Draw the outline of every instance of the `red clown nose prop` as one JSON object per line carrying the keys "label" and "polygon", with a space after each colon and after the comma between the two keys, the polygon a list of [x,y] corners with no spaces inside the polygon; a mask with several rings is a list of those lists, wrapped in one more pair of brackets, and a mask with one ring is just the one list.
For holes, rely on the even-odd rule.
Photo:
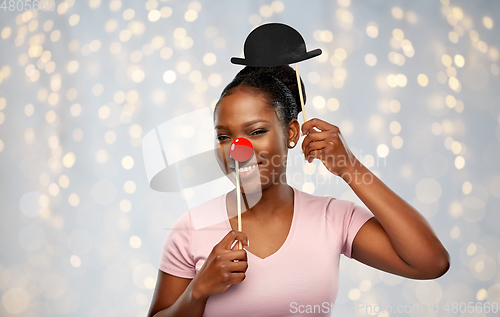
{"label": "red clown nose prop", "polygon": [[246,161],[252,157],[254,150],[252,144],[248,139],[242,138],[236,138],[231,145],[230,150],[230,154],[232,158],[239,162],[243,162]]}

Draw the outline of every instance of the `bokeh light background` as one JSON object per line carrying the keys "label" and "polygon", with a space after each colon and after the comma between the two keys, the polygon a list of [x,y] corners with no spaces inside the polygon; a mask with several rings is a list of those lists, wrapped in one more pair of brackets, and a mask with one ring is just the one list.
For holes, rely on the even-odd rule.
{"label": "bokeh light background", "polygon": [[[323,55],[298,65],[306,85],[308,118],[317,117],[339,126],[351,150],[392,189],[424,214],[452,256],[448,274],[434,281],[416,281],[387,274],[345,257],[341,257],[340,288],[336,303],[338,307],[360,302],[375,305],[444,305],[449,302],[500,302],[500,123],[499,46],[500,3],[493,1],[379,1],[218,1],[55,1],[55,11],[0,11],[0,217],[0,316],[145,316],[149,308],[158,270],[157,266],[163,241],[174,221],[186,210],[188,194],[157,192],[148,187],[141,147],[143,135],[169,119],[205,107],[213,107],[222,89],[242,67],[229,63],[231,56],[242,56],[243,42],[252,28],[266,22],[283,22],[296,28],[304,37],[309,49],[322,48]],[[289,153],[296,158],[288,171],[305,177],[290,185],[316,195],[326,195],[362,203],[345,183],[327,172],[319,162],[305,163],[297,147]],[[472,314],[439,312],[439,316],[486,316],[485,312]]]}

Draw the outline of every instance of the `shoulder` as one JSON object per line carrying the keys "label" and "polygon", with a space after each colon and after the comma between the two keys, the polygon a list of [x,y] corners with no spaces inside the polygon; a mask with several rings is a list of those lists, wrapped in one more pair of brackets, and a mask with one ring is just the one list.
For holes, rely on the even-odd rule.
{"label": "shoulder", "polygon": [[187,210],[176,219],[171,227],[165,239],[165,246],[172,242],[176,245],[180,246],[183,245],[187,247],[190,245],[195,233],[201,229],[205,228],[210,225],[216,217],[213,216],[220,212],[220,208],[221,200],[226,196],[222,195],[208,201],[202,204]]}
{"label": "shoulder", "polygon": [[190,209],[190,215],[192,223],[194,230],[197,230],[209,227],[222,222],[225,220],[224,216],[227,215],[224,210],[226,193],[208,201],[200,205]]}
{"label": "shoulder", "polygon": [[316,214],[320,214],[330,221],[332,223],[336,223],[343,222],[345,218],[349,218],[353,216],[357,216],[359,214],[367,214],[371,212],[365,207],[352,201],[343,199],[338,199],[335,197],[329,195],[321,196],[314,195],[295,189],[299,196],[299,203],[306,213]]}
{"label": "shoulder", "polygon": [[223,198],[225,198],[225,195],[221,195],[210,200],[197,206],[188,209],[177,218],[174,222],[173,227],[190,227],[195,228],[198,226],[201,219],[210,218],[215,215],[218,210],[223,202]]}
{"label": "shoulder", "polygon": [[343,207],[347,204],[352,203],[344,200],[339,200],[336,198],[329,195],[320,196],[311,194],[295,189],[295,191],[298,195],[298,202],[304,209],[313,211],[318,212],[319,209],[325,211],[333,207],[338,208]]}

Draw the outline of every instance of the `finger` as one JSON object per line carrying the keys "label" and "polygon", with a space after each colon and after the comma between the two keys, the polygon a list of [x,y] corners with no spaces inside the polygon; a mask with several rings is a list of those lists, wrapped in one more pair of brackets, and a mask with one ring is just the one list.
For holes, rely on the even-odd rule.
{"label": "finger", "polygon": [[248,246],[249,244],[248,238],[245,233],[239,231],[236,237],[237,243],[234,245],[237,246],[240,250],[238,241],[241,241],[242,247]]}
{"label": "finger", "polygon": [[232,262],[226,266],[227,270],[232,273],[245,273],[248,267],[248,262],[244,261],[239,261],[237,262]]}
{"label": "finger", "polygon": [[242,261],[247,261],[247,254],[246,250],[242,249],[240,250],[236,249],[238,250],[232,250],[232,251],[228,253],[228,259],[232,260],[231,261],[235,260]]}
{"label": "finger", "polygon": [[330,132],[322,131],[324,132],[319,132],[313,131],[315,132],[310,132],[304,139],[302,142],[302,152],[305,152],[306,147],[312,142],[316,142],[319,141],[324,140],[328,137],[329,133]]}
{"label": "finger", "polygon": [[233,243],[238,240],[243,242],[242,243],[246,246],[248,246],[248,238],[245,233],[233,230],[232,230],[219,242],[218,246],[220,246],[225,249],[231,250],[232,248]]}
{"label": "finger", "polygon": [[310,142],[306,147],[305,145],[304,153],[308,153],[309,151],[323,149],[327,146],[328,142],[325,141],[327,140],[318,140],[320,141]]}
{"label": "finger", "polygon": [[[239,245],[240,240],[234,240],[231,247],[231,250],[240,250]],[[246,246],[242,241],[243,247],[247,247]]]}
{"label": "finger", "polygon": [[237,235],[237,232],[234,230],[230,230],[226,235],[225,237],[216,245],[226,249],[227,249],[229,244],[229,248]]}
{"label": "finger", "polygon": [[236,262],[244,262],[248,261],[246,250],[242,249],[243,250],[227,250],[223,251],[217,255],[219,261],[226,264]]}
{"label": "finger", "polygon": [[310,162],[315,158],[321,158],[323,154],[323,149],[325,149],[326,145],[326,141],[319,141],[311,144],[307,147],[304,154],[307,161]]}
{"label": "finger", "polygon": [[307,134],[309,132],[313,131],[313,127],[319,128],[322,131],[327,131],[335,128],[337,127],[329,123],[318,118],[313,118],[302,124],[301,130],[303,134]]}
{"label": "finger", "polygon": [[226,259],[230,261],[247,261],[247,254],[245,249],[239,249],[237,244],[236,244],[231,251],[227,251],[228,253],[223,257]]}
{"label": "finger", "polygon": [[232,262],[233,261],[248,261],[247,252],[245,249],[240,249],[242,250],[232,250],[227,252],[229,253],[224,254],[224,259],[225,259]]}
{"label": "finger", "polygon": [[233,243],[231,251],[232,250],[247,250],[245,249],[249,246],[247,244],[246,246],[244,242],[242,242],[242,248],[239,247],[239,241],[237,240]]}
{"label": "finger", "polygon": [[316,158],[322,160],[323,155],[321,154],[322,150],[312,150],[314,151],[310,151],[306,158],[309,164],[310,163]]}

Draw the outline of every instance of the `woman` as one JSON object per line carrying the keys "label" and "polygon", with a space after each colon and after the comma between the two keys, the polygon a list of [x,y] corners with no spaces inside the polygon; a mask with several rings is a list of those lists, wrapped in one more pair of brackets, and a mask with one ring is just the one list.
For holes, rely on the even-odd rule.
{"label": "woman", "polygon": [[[378,269],[412,279],[433,279],[442,276],[449,268],[449,255],[423,216],[376,177],[351,154],[337,127],[317,118],[306,121],[301,128],[297,119],[300,108],[295,71],[288,66],[256,68],[246,66],[223,91],[214,111],[217,139],[222,149],[240,136],[252,141],[258,166],[247,175],[259,175],[262,195],[258,203],[242,214],[243,232],[237,232],[236,203],[236,189],[186,212],[176,223],[166,239],[160,262],[160,269],[149,316],[287,316],[299,313],[320,316],[330,315],[338,291],[338,268],[340,253]],[[346,181],[368,209],[348,201],[310,195],[289,186],[286,182],[286,152],[298,143],[301,134],[306,135],[302,143],[302,149],[306,160],[320,159],[330,172]],[[225,220],[202,229],[194,228],[201,211],[205,217],[225,216]],[[223,170],[229,162],[222,151],[218,151],[218,159]],[[255,195],[255,188],[242,195]],[[237,241],[241,241],[245,249],[239,249]]]}

